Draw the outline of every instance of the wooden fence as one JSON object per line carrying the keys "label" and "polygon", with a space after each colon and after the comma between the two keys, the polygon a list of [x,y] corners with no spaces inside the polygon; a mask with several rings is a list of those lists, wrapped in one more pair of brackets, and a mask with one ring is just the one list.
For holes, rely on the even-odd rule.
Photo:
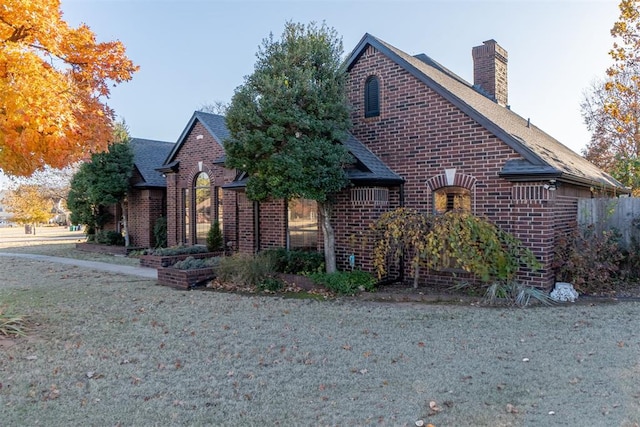
{"label": "wooden fence", "polygon": [[621,235],[621,241],[628,249],[633,239],[640,244],[640,198],[595,198],[593,199],[582,199],[578,201],[578,224],[581,228],[593,225],[597,233],[607,230],[617,230]]}

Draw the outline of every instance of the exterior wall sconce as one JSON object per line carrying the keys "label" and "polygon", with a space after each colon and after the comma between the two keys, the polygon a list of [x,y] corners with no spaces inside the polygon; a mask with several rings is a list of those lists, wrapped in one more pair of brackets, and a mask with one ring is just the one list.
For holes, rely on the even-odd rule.
{"label": "exterior wall sconce", "polygon": [[545,190],[554,191],[557,189],[557,183],[555,179],[551,179],[548,183],[543,186]]}

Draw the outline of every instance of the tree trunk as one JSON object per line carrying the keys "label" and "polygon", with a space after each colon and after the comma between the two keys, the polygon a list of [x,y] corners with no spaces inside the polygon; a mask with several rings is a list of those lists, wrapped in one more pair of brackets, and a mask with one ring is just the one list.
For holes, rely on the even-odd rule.
{"label": "tree trunk", "polygon": [[122,216],[122,220],[124,235],[125,243],[125,247],[128,247],[130,245],[130,241],[128,229],[127,211],[127,207],[126,200],[122,200],[121,203]]}
{"label": "tree trunk", "polygon": [[321,225],[323,237],[326,272],[328,273],[332,273],[336,272],[335,241],[335,233],[331,224],[332,206],[330,202],[325,201],[317,203],[321,219]]}

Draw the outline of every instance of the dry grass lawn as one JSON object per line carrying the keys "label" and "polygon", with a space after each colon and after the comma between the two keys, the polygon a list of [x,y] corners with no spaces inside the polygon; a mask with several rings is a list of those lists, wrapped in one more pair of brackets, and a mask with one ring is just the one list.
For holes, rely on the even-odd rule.
{"label": "dry grass lawn", "polygon": [[[370,303],[352,299],[318,301],[197,291],[176,291],[139,278],[17,258],[0,257],[0,306],[29,318],[29,337],[5,341],[0,350],[0,424],[10,426],[37,425],[227,425],[231,426],[358,425],[413,426],[418,419],[439,426],[637,426],[640,421],[640,303],[634,302],[511,309],[459,305]],[[71,241],[35,242],[31,245],[4,241],[0,230],[0,251],[29,251],[60,256],[78,256]],[[112,262],[132,262],[123,258],[91,255]]]}

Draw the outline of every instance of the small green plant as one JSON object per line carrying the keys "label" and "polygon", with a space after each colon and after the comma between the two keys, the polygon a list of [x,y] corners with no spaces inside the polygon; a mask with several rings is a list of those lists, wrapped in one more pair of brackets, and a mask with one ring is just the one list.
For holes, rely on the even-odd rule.
{"label": "small green plant", "polygon": [[205,268],[212,267],[216,267],[220,262],[220,257],[202,258],[197,259],[191,256],[190,256],[185,259],[177,262],[172,267],[182,270],[187,270]]}
{"label": "small green plant", "polygon": [[99,232],[95,235],[94,239],[96,243],[114,246],[122,246],[125,244],[125,240],[121,233],[111,230],[106,231],[104,230]]}
{"label": "small green plant", "polygon": [[371,274],[358,270],[352,271],[340,271],[333,273],[313,273],[310,276],[315,283],[319,284],[336,293],[343,295],[354,295],[360,292],[365,291],[370,292],[375,291],[376,280]]}
{"label": "small green plant", "polygon": [[153,234],[156,248],[167,248],[167,217],[161,216],[155,221],[153,230]]}
{"label": "small green plant", "polygon": [[269,276],[263,279],[257,286],[258,289],[263,291],[276,292],[284,288],[284,282],[278,278]]}
{"label": "small green plant", "polygon": [[221,231],[219,221],[214,221],[209,230],[207,235],[206,244],[209,251],[212,252],[220,251],[224,249],[224,243],[223,236]]}
{"label": "small green plant", "polygon": [[163,248],[159,248],[151,250],[148,254],[158,256],[169,256],[189,254],[205,253],[208,252],[207,248],[203,246],[174,246],[176,247]]}
{"label": "small green plant", "polygon": [[295,274],[309,274],[313,272],[320,272],[324,270],[324,254],[318,252],[297,250],[288,250],[284,248],[278,248],[276,249],[269,249],[262,252],[263,255],[272,259],[275,271],[282,273]]}
{"label": "small green plant", "polygon": [[25,324],[24,318],[22,316],[12,315],[7,314],[3,309],[0,309],[0,334],[6,336],[27,336],[24,330]]}

